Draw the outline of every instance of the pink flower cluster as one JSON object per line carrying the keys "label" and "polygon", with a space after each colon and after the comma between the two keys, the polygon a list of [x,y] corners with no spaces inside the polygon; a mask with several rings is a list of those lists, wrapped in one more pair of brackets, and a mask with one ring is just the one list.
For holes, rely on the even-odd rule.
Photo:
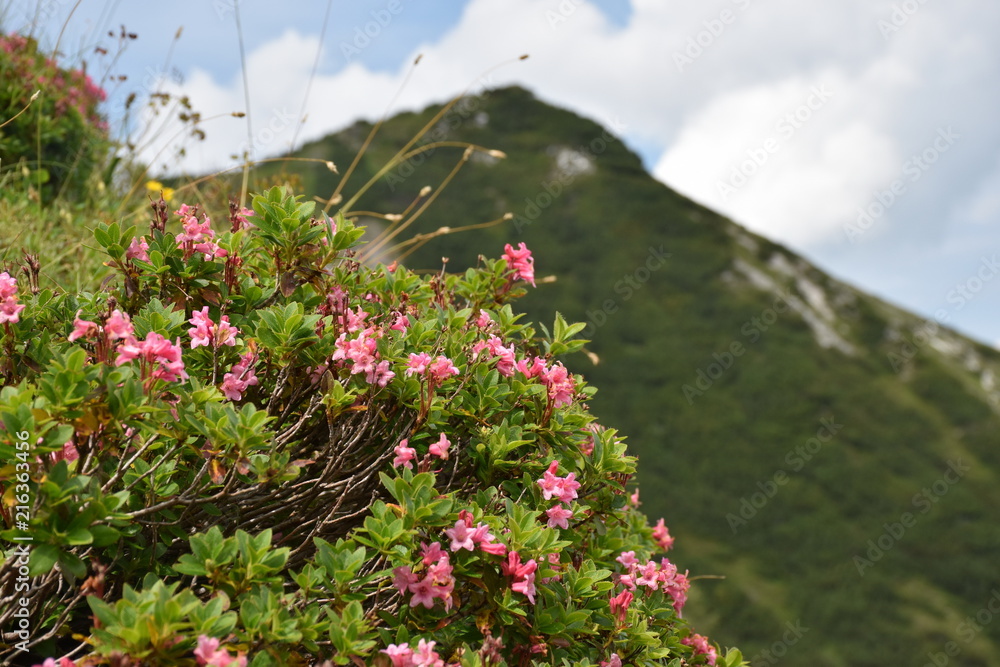
{"label": "pink flower cluster", "polygon": [[76,663],[68,658],[62,656],[58,661],[52,658],[45,659],[43,663],[33,665],[33,667],[76,667]]}
{"label": "pink flower cluster", "polygon": [[[669,551],[672,547],[675,539],[670,535],[663,518],[660,518],[657,523],[653,531],[653,537],[654,539],[663,551]],[[635,496],[635,504],[638,505],[638,489]]]}
{"label": "pink flower cluster", "polygon": [[17,290],[16,279],[12,278],[6,271],[0,274],[0,323],[15,323],[19,321],[19,314],[26,306],[17,302]]}
{"label": "pink flower cluster", "polygon": [[478,328],[483,329],[487,329],[490,325],[494,324],[494,322],[488,313],[484,310],[480,309],[479,314],[475,320],[475,324]]}
{"label": "pink flower cluster", "polygon": [[[404,439],[394,448],[395,457],[393,461],[393,467],[398,467],[401,465],[409,469],[413,468],[412,461],[416,459],[416,450],[408,445],[408,439]],[[428,454],[439,458],[446,461],[449,457],[449,450],[451,443],[445,434],[441,433],[438,440],[432,443],[429,447]]]}
{"label": "pink flower cluster", "polygon": [[170,382],[188,378],[181,356],[182,350],[179,338],[175,344],[156,332],[150,332],[143,342],[130,335],[118,348],[118,357],[115,362],[116,367],[137,359],[142,363],[143,378],[160,379]]}
{"label": "pink flower cluster", "polygon": [[516,360],[514,345],[504,346],[503,340],[492,334],[486,341],[479,341],[472,346],[472,359],[475,360],[485,350],[498,359],[496,367],[499,373],[507,377],[512,377],[516,369],[529,379],[537,378],[548,390],[548,395],[554,407],[561,407],[571,403],[576,390],[575,382],[564,366],[558,362],[550,367],[539,357]]}
{"label": "pink flower cluster", "polygon": [[505,562],[501,566],[503,574],[512,578],[511,590],[524,594],[532,604],[535,604],[535,597],[537,590],[534,583],[537,570],[537,564],[535,560],[531,559],[522,564],[520,556],[517,551],[510,551]]}
{"label": "pink flower cluster", "polygon": [[232,346],[236,345],[236,338],[239,332],[236,328],[230,325],[228,316],[222,315],[218,324],[212,321],[208,314],[209,307],[205,306],[199,311],[195,311],[189,321],[194,327],[188,330],[192,340],[191,345],[192,349],[202,346],[218,347],[223,345]]}
{"label": "pink flower cluster", "polygon": [[413,468],[412,462],[416,457],[416,450],[408,445],[408,439],[404,439],[393,449],[396,455],[392,464],[395,469],[401,465],[409,469]]}
{"label": "pink flower cluster", "polygon": [[215,234],[211,227],[211,219],[203,213],[201,222],[197,217],[197,209],[183,203],[175,213],[182,218],[183,232],[176,237],[178,247],[186,251],[186,257],[195,251],[203,253],[206,261],[215,258],[221,258],[226,257],[228,253],[212,240]]}
{"label": "pink flower cluster", "polygon": [[390,370],[390,363],[385,360],[379,361],[377,345],[378,330],[374,327],[368,327],[360,332],[356,338],[348,339],[347,332],[341,334],[335,343],[337,348],[332,357],[332,361],[351,361],[351,374],[365,373],[366,380],[371,384],[376,384],[381,387],[385,387],[395,376],[394,372]]}
{"label": "pink flower cluster", "polygon": [[414,375],[426,375],[434,385],[442,385],[449,377],[459,375],[459,370],[450,359],[442,355],[433,360],[427,352],[420,353],[410,353],[408,364],[405,374],[409,376]]}
{"label": "pink flower cluster", "polygon": [[708,665],[715,665],[717,657],[716,649],[710,645],[707,638],[701,635],[694,634],[689,637],[682,639],[681,643],[694,648],[696,655],[706,655],[706,661]]}
{"label": "pink flower cluster", "polygon": [[[560,477],[555,474],[558,468],[558,460],[553,460],[537,484],[541,487],[544,499],[549,500],[554,498],[559,502],[568,505],[579,496],[577,492],[581,485],[575,479],[575,473],[570,473],[564,477]],[[572,511],[560,504],[556,504],[546,512],[548,519],[547,525],[553,528],[557,527],[568,530],[568,521],[573,515]]]}
{"label": "pink flower cluster", "polygon": [[145,237],[133,237],[133,239],[126,251],[124,256],[128,259],[138,259],[145,262],[149,262],[149,255],[148,257],[149,246]]}
{"label": "pink flower cluster", "polygon": [[608,660],[600,662],[600,667],[622,667],[623,663],[617,653],[612,653]]}
{"label": "pink flower cluster", "polygon": [[610,610],[612,614],[616,619],[619,625],[625,625],[627,611],[631,603],[634,599],[634,595],[631,590],[625,589],[617,595],[610,598]]}
{"label": "pink flower cluster", "polygon": [[635,551],[625,551],[616,560],[628,569],[626,574],[618,575],[618,582],[631,591],[635,591],[639,585],[646,587],[651,591],[659,590],[661,585],[664,592],[672,598],[675,611],[680,614],[686,602],[690,584],[687,573],[681,574],[673,564],[666,558],[661,559],[659,564],[652,560],[641,566],[635,555]]}
{"label": "pink flower cluster", "polygon": [[448,529],[444,531],[446,536],[451,539],[450,550],[456,552],[463,548],[473,552],[477,546],[485,553],[502,556],[507,552],[504,544],[495,542],[495,536],[490,532],[487,524],[480,522],[473,528],[472,524],[473,516],[467,510],[462,510],[453,528]]}
{"label": "pink flower cluster", "polygon": [[414,573],[409,566],[396,567],[393,571],[394,576],[393,583],[402,595],[408,591],[412,595],[409,604],[412,608],[421,603],[427,609],[433,608],[436,599],[442,599],[446,611],[450,610],[453,604],[452,598],[455,582],[448,552],[442,550],[436,541],[430,545],[422,544],[423,558],[422,563],[427,567],[423,578]]}
{"label": "pink flower cluster", "polygon": [[242,653],[237,656],[230,655],[227,649],[220,647],[220,641],[216,638],[203,635],[198,636],[198,647],[193,651],[199,665],[206,665],[210,667],[246,667],[247,663],[247,659]]}
{"label": "pink flower cluster", "polygon": [[522,279],[534,286],[535,286],[534,273],[534,261],[531,254],[531,251],[527,249],[525,243],[521,242],[516,250],[509,244],[505,244],[505,251],[502,257],[507,261],[508,268],[513,270],[513,280]]}
{"label": "pink flower cluster", "polygon": [[234,401],[242,400],[242,394],[251,386],[260,384],[252,366],[257,362],[257,356],[248,350],[224,377],[220,389],[226,397]]}
{"label": "pink flower cluster", "polygon": [[389,657],[392,667],[444,667],[445,663],[433,649],[437,642],[420,639],[416,651],[407,644],[389,644],[387,648],[380,651]]}

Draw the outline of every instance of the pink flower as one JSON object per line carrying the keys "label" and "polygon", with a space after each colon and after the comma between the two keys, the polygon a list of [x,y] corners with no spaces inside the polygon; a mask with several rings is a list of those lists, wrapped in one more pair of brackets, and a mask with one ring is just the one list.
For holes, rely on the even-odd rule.
{"label": "pink flower", "polygon": [[149,245],[145,238],[146,237],[134,237],[131,243],[124,254],[127,259],[138,259],[142,261],[148,262],[149,258],[148,253],[149,249]]}
{"label": "pink flower", "polygon": [[379,373],[377,366],[377,340],[373,337],[376,333],[374,328],[370,327],[362,331],[355,339],[347,339],[346,332],[341,334],[335,344],[337,348],[331,357],[333,361],[342,360],[350,360],[352,363],[351,374],[365,373],[368,378],[379,379],[385,376],[385,372]]}
{"label": "pink flower", "polygon": [[696,634],[694,634],[689,637],[682,639],[680,643],[693,647],[695,651],[695,655],[701,654],[706,655],[706,661],[708,665],[715,665],[717,657],[716,649],[711,646],[706,637]]}
{"label": "pink flower", "polygon": [[445,535],[451,538],[451,551],[457,551],[464,548],[474,552],[475,546],[475,541],[473,538],[473,532],[469,523],[462,519],[458,519],[453,528],[445,530]]}
{"label": "pink flower", "polygon": [[422,667],[443,667],[444,663],[433,649],[436,643],[435,641],[428,641],[421,639],[416,650],[413,655],[414,665]]}
{"label": "pink flower", "polygon": [[489,314],[484,310],[480,309],[479,314],[475,321],[475,325],[481,329],[487,328],[491,324],[493,324],[493,321]]}
{"label": "pink flower", "polygon": [[622,662],[620,658],[617,653],[612,653],[608,661],[603,661],[600,663],[600,667],[622,667]]}
{"label": "pink flower", "polygon": [[410,462],[416,458],[416,450],[408,446],[408,439],[404,439],[395,447],[394,451],[396,455],[392,464],[394,468],[401,465],[407,468],[412,469],[414,465]]}
{"label": "pink flower", "polygon": [[528,378],[543,377],[548,371],[544,360],[538,357],[534,357],[532,362],[529,364],[527,359],[522,359],[516,363],[516,368]]}
{"label": "pink flower", "polygon": [[230,655],[227,649],[220,648],[220,643],[218,639],[204,635],[200,635],[198,639],[198,645],[194,652],[199,665],[207,665],[211,667],[246,667],[247,661],[246,656],[240,655],[235,657]]}
{"label": "pink flower", "polygon": [[133,334],[133,327],[127,314],[124,314],[116,308],[105,322],[104,330],[111,340],[119,339],[125,339]]}
{"label": "pink flower", "polygon": [[43,663],[34,665],[33,667],[75,667],[76,663],[68,658],[62,657],[57,661],[52,658],[47,658]]}
{"label": "pink flower", "polygon": [[364,328],[364,320],[370,315],[359,306],[355,311],[348,310],[346,314],[347,316],[347,330],[352,333]]}
{"label": "pink flower", "polygon": [[0,304],[0,323],[15,323],[19,321],[19,313],[25,308],[25,304],[19,304],[15,297],[7,297]]}
{"label": "pink flower", "polygon": [[673,606],[676,612],[680,615],[686,603],[687,596],[690,586],[690,582],[686,572],[685,574],[675,573],[669,580],[664,583],[664,588],[673,600]]}
{"label": "pink flower", "polygon": [[515,579],[510,588],[515,592],[519,592],[527,596],[531,604],[535,603],[534,597],[537,592],[534,582],[537,563],[533,558],[522,565],[518,552],[512,550],[508,555],[507,561],[501,564],[501,569],[504,574]]}
{"label": "pink flower", "polygon": [[187,378],[181,355],[181,348],[179,338],[175,345],[156,332],[150,332],[145,341],[140,342],[130,335],[118,348],[119,355],[115,362],[116,367],[139,358],[144,364],[144,373],[148,372],[148,377],[170,381],[174,381]]}
{"label": "pink flower", "polygon": [[257,358],[252,352],[246,352],[232,368],[230,372],[225,374],[220,389],[227,398],[234,401],[241,400],[244,392],[251,386],[258,385],[259,381],[252,367]]}
{"label": "pink flower", "polygon": [[511,591],[518,592],[524,594],[528,599],[530,603],[535,604],[535,597],[537,590],[534,583],[535,577],[535,569],[537,569],[537,565],[533,558],[525,564],[533,567],[530,572],[527,572],[511,585]]}
{"label": "pink flower", "polygon": [[393,581],[393,585],[402,593],[408,591],[409,587],[419,581],[419,577],[413,573],[409,566],[402,566],[394,568],[393,572],[394,576]]}
{"label": "pink flower", "polygon": [[561,363],[557,363],[552,368],[541,375],[541,379],[543,383],[548,389],[548,393],[549,397],[553,402],[554,407],[562,407],[571,403],[575,392],[575,383],[572,377]]}
{"label": "pink flower", "polygon": [[431,362],[431,356],[425,352],[417,354],[415,353],[410,353],[409,356],[408,366],[405,372],[405,374],[409,376],[414,374],[421,375],[425,373],[427,369],[427,365]]}
{"label": "pink flower", "polygon": [[8,272],[5,271],[0,274],[0,300],[4,300],[16,296],[17,290],[16,279],[10,276]]}
{"label": "pink flower", "polygon": [[534,262],[530,250],[527,249],[525,243],[521,242],[516,250],[509,244],[505,244],[505,252],[502,257],[507,261],[508,268],[513,270],[513,280],[522,279],[535,286],[534,273]]}
{"label": "pink flower", "polygon": [[641,503],[639,499],[639,489],[637,488],[634,493],[629,496],[629,504],[634,507],[639,507]]}
{"label": "pink flower", "polygon": [[506,553],[506,547],[503,543],[489,542],[483,542],[479,544],[482,552],[503,557]]}
{"label": "pink flower", "polygon": [[390,330],[395,330],[404,333],[409,328],[410,324],[408,317],[405,314],[399,313],[396,317],[393,324],[390,326]]}
{"label": "pink flower", "polygon": [[638,566],[638,561],[635,557],[635,551],[627,551],[621,553],[615,560],[625,566],[629,572],[633,572]]}
{"label": "pink flower", "polygon": [[[674,542],[674,538],[669,533],[665,525],[664,519],[660,518],[658,521],[656,526],[653,531],[653,538],[664,552],[671,549]],[[636,492],[636,504],[638,504],[637,491]]]}
{"label": "pink flower", "polygon": [[431,444],[429,448],[429,453],[442,459],[443,460],[449,460],[448,449],[451,443],[443,432],[437,442]]}
{"label": "pink flower", "polygon": [[231,326],[227,315],[222,315],[219,324],[215,324],[208,316],[208,305],[197,311],[193,312],[189,321],[194,327],[189,330],[189,334],[192,338],[191,349],[204,345],[217,347],[223,345],[234,346],[239,332],[236,328]]}
{"label": "pink flower", "polygon": [[448,558],[447,552],[442,550],[440,543],[436,542],[433,542],[429,544],[421,543],[422,562],[426,566],[430,565],[444,558]]}
{"label": "pink flower", "polygon": [[421,603],[427,609],[433,608],[436,595],[433,584],[429,579],[425,579],[409,585],[408,589],[412,596],[409,603],[409,607],[414,607]]}
{"label": "pink flower", "polygon": [[67,339],[72,342],[82,337],[87,337],[99,333],[99,326],[93,322],[80,319],[81,310],[78,310],[74,319],[74,329]]}
{"label": "pink flower", "polygon": [[200,223],[195,216],[189,214],[190,208],[185,213],[181,213],[186,205],[182,205],[181,209],[177,213],[183,217],[183,227],[184,231],[176,236],[178,247],[183,247],[185,243],[199,243],[214,238],[214,232],[210,226],[211,221],[207,215],[203,215],[203,219]]}
{"label": "pink flower", "polygon": [[637,571],[640,575],[636,580],[635,584],[649,587],[652,590],[658,590],[660,582],[658,565],[653,561],[649,561],[643,566],[639,567]]}
{"label": "pink flower", "polygon": [[565,477],[559,477],[554,474],[558,466],[558,462],[554,459],[550,464],[548,469],[537,483],[542,488],[543,496],[547,501],[554,498],[566,503],[570,502],[578,497],[577,490],[581,487],[580,483],[575,481],[575,473],[570,473]]}
{"label": "pink flower", "polygon": [[383,360],[366,373],[366,380],[371,384],[376,384],[381,387],[385,387],[395,376],[394,372],[390,370],[390,362]]}
{"label": "pink flower", "polygon": [[414,665],[413,658],[413,652],[408,644],[389,644],[386,649],[379,650],[381,653],[385,653],[390,659],[392,667],[410,667]]}
{"label": "pink flower", "polygon": [[629,607],[634,598],[634,594],[628,590],[624,590],[619,595],[611,597],[610,604],[610,610],[612,615],[617,619],[619,624],[625,624],[626,614]]}
{"label": "pink flower", "polygon": [[545,512],[548,517],[547,525],[551,528],[557,528],[568,529],[568,519],[572,518],[573,512],[561,505],[556,505]]}
{"label": "pink flower", "polygon": [[444,356],[438,356],[436,360],[431,363],[427,368],[427,372],[436,384],[442,384],[448,377],[460,374],[459,371],[450,359]]}

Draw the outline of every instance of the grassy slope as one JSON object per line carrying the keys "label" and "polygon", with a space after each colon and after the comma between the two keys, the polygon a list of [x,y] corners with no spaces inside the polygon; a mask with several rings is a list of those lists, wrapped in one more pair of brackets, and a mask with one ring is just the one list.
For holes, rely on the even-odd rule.
{"label": "grassy slope", "polygon": [[[520,304],[532,319],[550,324],[554,309],[579,322],[610,300],[617,310],[592,332],[590,348],[603,362],[594,367],[582,355],[567,362],[601,390],[591,406],[607,425],[623,430],[640,459],[642,500],[651,517],[664,516],[678,542],[674,559],[697,575],[726,575],[697,582],[687,611],[699,630],[752,656],[782,640],[788,622],[810,628],[781,661],[788,665],[919,665],[951,639],[959,644],[961,665],[999,664],[1000,623],[989,625],[971,639],[956,626],[984,605],[1000,582],[995,565],[1000,529],[991,518],[999,499],[1000,452],[995,445],[1000,422],[975,374],[926,343],[899,375],[887,358],[893,330],[911,338],[917,319],[834,281],[809,266],[799,270],[834,301],[840,333],[860,351],[853,356],[821,347],[800,315],[785,312],[754,342],[743,327],[773,306],[774,294],[751,286],[733,266],[738,256],[804,299],[793,280],[773,268],[776,254],[799,263],[791,252],[747,232],[649,178],[637,157],[615,141],[601,150],[602,129],[588,120],[537,102],[525,91],[507,88],[475,98],[468,110],[447,116],[448,137],[504,150],[510,158],[494,164],[473,160],[411,231],[482,222],[510,210],[522,219],[511,224],[439,238],[406,261],[410,265],[438,269],[443,255],[452,271],[475,263],[478,254],[499,255],[505,242],[525,241],[534,252],[539,276],[556,275],[557,282],[542,285]],[[461,154],[461,149],[441,148],[414,171],[394,169],[355,208],[395,213],[406,207],[422,186],[439,184]],[[348,195],[367,179],[431,117],[432,111],[398,116],[387,125],[346,189]],[[556,174],[552,148],[593,146],[597,172],[576,176],[548,203],[543,185]],[[335,160],[343,172],[369,129],[363,124],[303,148],[299,155]],[[689,403],[681,389],[736,341],[746,350],[704,395]],[[862,577],[852,561],[908,510],[916,521]],[[726,518],[780,470],[788,482],[734,534]],[[338,178],[324,169],[291,162],[297,191],[328,197]],[[940,479],[957,456],[972,468],[922,513],[913,496]],[[787,456],[816,434],[824,417],[844,426],[799,471]],[[622,277],[634,273],[660,245],[672,256],[637,289],[625,289]],[[999,370],[997,353],[952,336]],[[260,170],[258,183],[273,182],[275,172]]]}

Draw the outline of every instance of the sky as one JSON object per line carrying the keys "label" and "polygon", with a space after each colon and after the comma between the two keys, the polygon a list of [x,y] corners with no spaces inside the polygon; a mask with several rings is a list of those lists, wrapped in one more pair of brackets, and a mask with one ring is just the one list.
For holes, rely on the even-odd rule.
{"label": "sky", "polygon": [[[139,38],[127,41],[110,70],[129,77],[124,83],[108,82],[110,116],[121,119],[127,93],[165,89],[186,94],[205,120],[206,141],[188,147],[181,161],[154,143],[145,154],[153,164],[194,172],[233,167],[246,149],[257,159],[282,152],[354,122],[444,101],[463,91],[516,83],[532,89],[539,98],[614,127],[658,180],[799,253],[839,279],[994,346],[1000,344],[1000,35],[1000,3],[983,0],[814,0],[458,0],[286,1],[238,0],[173,0],[169,4],[131,0],[10,0],[0,4],[5,29],[35,28],[45,45],[53,48],[64,24],[59,50],[101,72],[118,52],[122,24]],[[237,18],[243,35],[249,87],[244,89]],[[230,114],[249,107],[251,124]],[[93,54],[95,45],[110,49],[103,61]],[[159,137],[176,135],[169,126]]]}

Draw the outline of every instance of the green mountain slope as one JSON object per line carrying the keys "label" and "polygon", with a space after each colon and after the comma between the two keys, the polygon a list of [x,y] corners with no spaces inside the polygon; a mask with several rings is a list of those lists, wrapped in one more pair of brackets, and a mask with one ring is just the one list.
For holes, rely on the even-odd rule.
{"label": "green mountain slope", "polygon": [[[406,259],[409,266],[458,270],[476,263],[479,252],[498,253],[505,243],[526,242],[536,258],[537,276],[555,275],[520,304],[534,320],[550,324],[556,309],[570,321],[590,321],[588,348],[601,359],[595,366],[580,354],[567,363],[601,389],[591,406],[607,425],[623,431],[640,460],[642,507],[652,516],[663,516],[676,539],[676,559],[698,575],[724,575],[697,581],[687,612],[698,627],[722,645],[739,645],[758,664],[829,666],[956,664],[1000,665],[1000,628],[989,605],[1000,611],[1000,532],[996,507],[1000,506],[998,352],[873,298],[824,274],[797,255],[678,195],[646,174],[638,157],[594,122],[539,102],[523,89],[509,87],[468,98],[436,125],[436,139],[466,141],[507,152],[506,161],[475,153],[436,202],[401,238],[515,213],[509,224],[439,237]],[[462,155],[462,148],[440,147],[418,165],[403,166],[382,177],[354,209],[392,213],[403,212],[424,185],[438,186]],[[388,122],[345,190],[349,194],[369,178],[439,110],[435,107],[418,114],[401,114]],[[298,154],[348,165],[371,127],[363,123],[304,147]],[[329,197],[337,178],[326,170],[294,163],[304,192]]]}

